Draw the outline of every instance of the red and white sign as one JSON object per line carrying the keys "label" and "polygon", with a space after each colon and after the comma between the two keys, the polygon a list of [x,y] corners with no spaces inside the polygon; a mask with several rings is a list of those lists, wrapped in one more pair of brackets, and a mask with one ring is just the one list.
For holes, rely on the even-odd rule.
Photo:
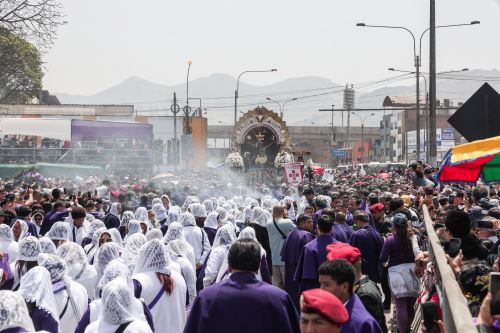
{"label": "red and white sign", "polygon": [[300,163],[288,163],[284,165],[285,172],[287,183],[293,186],[297,186],[301,183],[302,183],[303,179],[301,171]]}

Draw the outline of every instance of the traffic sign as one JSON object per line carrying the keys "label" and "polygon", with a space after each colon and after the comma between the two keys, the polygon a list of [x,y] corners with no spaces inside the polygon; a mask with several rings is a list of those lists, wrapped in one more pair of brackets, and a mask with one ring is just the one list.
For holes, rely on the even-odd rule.
{"label": "traffic sign", "polygon": [[331,155],[335,157],[344,157],[346,155],[346,151],[343,149],[332,149],[331,151]]}
{"label": "traffic sign", "polygon": [[462,135],[469,141],[479,140],[500,135],[500,94],[487,83],[486,83],[473,94],[447,121]]}

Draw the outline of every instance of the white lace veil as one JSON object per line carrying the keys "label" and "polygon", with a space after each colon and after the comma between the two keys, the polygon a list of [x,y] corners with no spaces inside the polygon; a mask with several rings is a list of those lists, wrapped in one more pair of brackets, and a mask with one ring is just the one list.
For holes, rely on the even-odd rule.
{"label": "white lace veil", "polygon": [[35,331],[31,318],[24,299],[20,294],[9,290],[0,290],[0,331],[6,330],[10,328],[21,327],[28,331]]}
{"label": "white lace veil", "polygon": [[120,257],[120,247],[117,243],[109,242],[102,245],[99,249],[96,255],[95,263],[94,264],[99,277],[102,275],[106,266],[111,260],[116,259]]}
{"label": "white lace veil", "polygon": [[207,217],[204,223],[204,227],[210,228],[213,229],[217,229],[218,227],[218,220],[217,220],[219,215],[220,214],[215,211],[208,213]]}
{"label": "white lace veil", "polygon": [[122,254],[122,258],[125,263],[128,267],[131,273],[133,273],[135,267],[135,263],[136,257],[142,245],[143,245],[147,242],[147,238],[141,233],[136,233],[127,238],[125,245],[124,253]]}
{"label": "white lace veil", "polygon": [[233,243],[236,239],[236,234],[233,226],[231,225],[224,225],[218,229],[216,234],[214,240],[212,248],[215,248],[219,246],[229,245]]}
{"label": "white lace veil", "polygon": [[104,271],[103,275],[101,279],[98,283],[98,289],[102,290],[106,284],[115,279],[119,277],[124,278],[131,287],[133,284],[131,277],[131,273],[129,269],[125,263],[120,259],[114,259],[107,265]]}
{"label": "white lace veil", "polygon": [[59,221],[54,223],[47,234],[47,237],[51,239],[52,240],[58,240],[69,241],[70,225],[66,222]]}
{"label": "white lace veil", "polygon": [[130,222],[130,221],[135,219],[135,216],[133,212],[131,211],[125,211],[122,215],[121,219],[120,226],[128,227]]}
{"label": "white lace veil", "polygon": [[156,229],[152,229],[147,232],[146,235],[147,240],[158,239],[162,240],[161,239],[163,238],[163,234],[161,230],[154,228]]}
{"label": "white lace veil", "polygon": [[149,222],[147,209],[144,207],[138,207],[135,212],[135,219],[139,221]]}
{"label": "white lace veil", "polygon": [[41,248],[42,253],[53,254],[55,253],[56,249],[56,247],[54,243],[50,238],[46,237],[40,237],[39,240]]}
{"label": "white lace veil", "polygon": [[13,233],[10,227],[6,224],[0,224],[0,242],[4,242],[9,243],[13,241],[14,239]]}
{"label": "white lace veil", "polygon": [[56,251],[56,255],[60,257],[66,262],[67,268],[67,273],[70,277],[74,279],[81,274],[88,264],[84,250],[77,244],[73,242],[67,242],[59,246]]}
{"label": "white lace veil", "polygon": [[28,236],[20,241],[19,244],[19,253],[18,260],[29,261],[37,261],[38,256],[41,252],[41,248],[39,240],[36,237],[32,236]]}
{"label": "white lace veil", "polygon": [[260,226],[265,227],[267,226],[270,217],[269,212],[260,207],[254,207],[252,210],[252,214],[250,220],[251,223],[254,223]]}
{"label": "white lace veil", "polygon": [[170,257],[166,248],[159,239],[153,239],[142,246],[136,258],[136,265],[135,269],[134,274],[146,272],[158,272],[168,274],[170,274],[170,270],[169,266],[170,262]]}
{"label": "white lace veil", "polygon": [[50,313],[54,320],[59,321],[59,314],[56,301],[53,292],[50,273],[46,268],[41,266],[38,266],[31,269],[22,276],[20,281],[20,285],[18,292],[26,301],[35,303],[39,307]]}
{"label": "white lace veil", "polygon": [[162,240],[166,245],[169,241],[177,239],[184,239],[183,232],[182,234],[183,227],[180,223],[176,222],[173,222],[169,227],[165,235]]}
{"label": "white lace veil", "polygon": [[125,279],[118,277],[105,285],[102,293],[103,315],[103,320],[107,323],[113,325],[119,325],[131,321],[141,320],[141,314],[143,310],[133,295],[132,290]]}
{"label": "white lace veil", "polygon": [[66,264],[64,260],[60,257],[55,255],[43,253],[38,256],[38,264],[43,267],[47,269],[50,275],[52,282],[56,282],[63,279],[66,272]]}
{"label": "white lace veil", "polygon": [[196,226],[196,222],[195,218],[191,213],[187,212],[183,213],[182,213],[180,217],[180,221],[179,221],[182,225],[183,227],[190,226]]}

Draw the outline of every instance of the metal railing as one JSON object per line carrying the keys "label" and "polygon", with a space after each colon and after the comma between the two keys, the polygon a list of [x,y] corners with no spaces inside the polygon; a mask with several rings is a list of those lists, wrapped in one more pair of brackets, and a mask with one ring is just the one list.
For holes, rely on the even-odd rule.
{"label": "metal railing", "polygon": [[103,148],[99,147],[79,148],[44,148],[34,147],[28,148],[14,147],[0,147],[0,163],[4,163],[11,164],[16,163],[21,164],[41,162],[52,163],[89,165],[105,167],[110,167],[115,170],[143,170],[152,169],[153,163],[153,151],[149,149],[119,148]]}
{"label": "metal railing", "polygon": [[442,246],[436,234],[426,205],[423,205],[424,220],[428,238],[428,242],[429,262],[433,263],[435,268],[433,271],[434,276],[429,279],[430,283],[436,280],[436,286],[439,296],[443,317],[443,321],[447,333],[475,333],[477,330],[473,323],[472,317],[455,276],[451,268],[448,264],[446,256]]}

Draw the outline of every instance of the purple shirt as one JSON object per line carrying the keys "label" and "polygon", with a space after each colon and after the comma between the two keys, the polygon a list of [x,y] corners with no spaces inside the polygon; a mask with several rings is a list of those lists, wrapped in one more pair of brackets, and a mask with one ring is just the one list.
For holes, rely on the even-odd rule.
{"label": "purple shirt", "polygon": [[407,240],[410,245],[409,250],[407,254],[403,254],[401,243],[399,239],[393,235],[386,239],[381,252],[380,257],[380,262],[386,262],[388,259],[388,267],[396,266],[405,263],[413,263],[415,258],[413,251],[411,248],[411,240]]}
{"label": "purple shirt", "polygon": [[282,290],[278,288],[256,279],[255,274],[248,272],[234,272],[229,278],[202,290],[194,302],[183,333],[227,332],[250,333],[300,332],[299,325],[299,316],[288,294]]}
{"label": "purple shirt", "polygon": [[32,321],[34,326],[35,330],[38,331],[44,330],[51,333],[58,333],[59,329],[59,323],[52,317],[50,313],[45,310],[38,307],[35,307],[31,314]]}

